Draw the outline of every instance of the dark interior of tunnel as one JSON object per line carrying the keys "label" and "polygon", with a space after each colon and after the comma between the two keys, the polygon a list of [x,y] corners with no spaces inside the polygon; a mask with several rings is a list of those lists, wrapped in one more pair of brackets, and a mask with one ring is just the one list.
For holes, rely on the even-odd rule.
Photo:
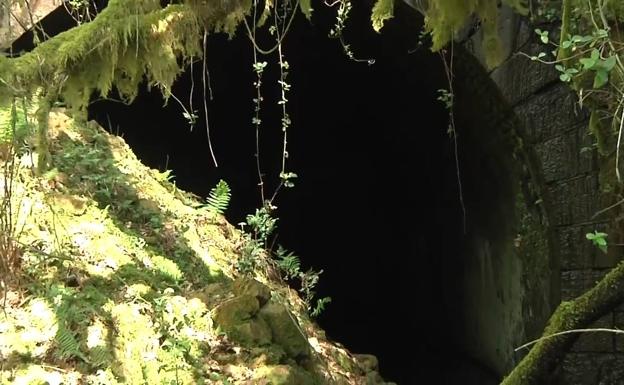
{"label": "dark interior of tunnel", "polygon": [[[449,87],[440,56],[417,44],[421,20],[416,12],[403,5],[381,35],[374,32],[370,26],[368,5],[355,3],[345,36],[357,58],[376,59],[373,65],[348,59],[338,41],[326,36],[335,20],[335,11],[319,6],[311,23],[302,18],[295,22],[283,47],[290,66],[288,106],[290,116],[288,169],[298,174],[295,187],[281,191],[275,202],[279,219],[277,242],[301,257],[305,266],[323,270],[318,289],[319,297],[330,296],[333,301],[317,320],[331,338],[341,342],[352,351],[377,355],[383,377],[399,384],[437,383],[441,384],[498,383],[499,375],[462,352],[455,340],[457,324],[461,322],[461,297],[454,296],[462,267],[460,259],[466,235],[463,210],[460,204],[454,142],[448,131],[448,113],[438,98],[438,89]],[[225,216],[236,225],[261,205],[255,159],[255,131],[252,123],[254,94],[251,44],[242,31],[230,40],[221,34],[209,37],[206,49],[210,83],[208,109],[210,136],[219,167],[212,163],[204,120],[201,62],[182,74],[172,91],[188,109],[191,90],[199,119],[191,129],[179,103],[171,98],[165,106],[160,91],[143,89],[131,105],[94,97],[88,115],[110,131],[124,137],[140,159],[153,168],[172,170],[177,186],[204,197],[221,178],[232,188],[232,200]],[[282,149],[277,58],[275,54],[263,59],[268,62],[263,85],[261,160],[269,194],[278,184]],[[485,178],[470,174],[481,170],[478,154],[470,152],[470,143],[461,142],[461,131],[472,123],[456,115],[468,229],[472,222],[470,216],[483,210],[480,195]]]}

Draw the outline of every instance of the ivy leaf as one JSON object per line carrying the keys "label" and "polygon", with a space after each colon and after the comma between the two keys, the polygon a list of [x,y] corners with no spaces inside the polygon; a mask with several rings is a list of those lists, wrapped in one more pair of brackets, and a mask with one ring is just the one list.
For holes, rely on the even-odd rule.
{"label": "ivy leaf", "polygon": [[586,234],[586,238],[592,242],[595,246],[599,248],[602,252],[607,253],[608,244],[607,243],[607,239],[606,241],[607,234],[603,232],[594,231],[594,233],[588,233]]}
{"label": "ivy leaf", "polygon": [[539,35],[542,42],[542,43],[547,44],[549,41],[549,31],[543,31],[540,29],[535,29],[535,33]]}
{"label": "ivy leaf", "polygon": [[311,18],[312,13],[313,9],[311,6],[311,0],[300,0],[300,3],[299,1],[301,11],[305,16],[309,21]]}
{"label": "ivy leaf", "polygon": [[591,58],[595,61],[598,61],[600,57],[600,53],[598,49],[593,49],[591,54]]}
{"label": "ivy leaf", "polygon": [[583,65],[583,69],[586,70],[592,69],[596,64],[597,63],[596,59],[590,58],[582,58],[578,61]]}
{"label": "ivy leaf", "polygon": [[601,63],[603,68],[607,71],[611,71],[614,67],[616,63],[616,56],[611,56],[605,60]]}
{"label": "ivy leaf", "polygon": [[380,31],[383,26],[385,21],[393,17],[394,7],[394,0],[377,0],[373,8],[371,18],[373,28],[376,32],[380,32]]}
{"label": "ivy leaf", "polygon": [[602,87],[608,83],[609,77],[609,72],[603,69],[601,69],[596,71],[596,74],[594,80],[593,88],[597,89]]}

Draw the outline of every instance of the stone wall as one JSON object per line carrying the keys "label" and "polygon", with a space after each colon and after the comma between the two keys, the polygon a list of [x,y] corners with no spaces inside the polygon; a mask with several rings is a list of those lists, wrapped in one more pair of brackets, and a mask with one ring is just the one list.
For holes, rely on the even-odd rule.
{"label": "stone wall", "polygon": [[[587,290],[621,259],[621,248],[611,247],[608,254],[602,253],[585,238],[585,234],[596,230],[609,232],[609,241],[616,239],[615,229],[610,229],[615,212],[594,218],[596,213],[611,203],[610,198],[601,190],[599,157],[592,145],[595,141],[588,131],[588,113],[580,108],[575,94],[561,81],[552,67],[532,61],[519,53],[535,54],[542,49],[531,26],[524,20],[503,11],[502,33],[508,58],[501,66],[491,72],[491,76],[519,122],[518,126],[527,151],[535,160],[539,175],[536,182],[541,184],[542,198],[552,242],[551,259],[558,261],[550,267],[559,275],[556,279],[559,285],[556,302],[573,299]],[[563,361],[559,382],[567,385],[624,384],[624,338],[608,333],[583,334]],[[617,311],[602,318],[592,326],[604,328],[624,328],[624,313]],[[477,35],[465,44],[479,58]],[[603,166],[603,173],[610,171]]]}

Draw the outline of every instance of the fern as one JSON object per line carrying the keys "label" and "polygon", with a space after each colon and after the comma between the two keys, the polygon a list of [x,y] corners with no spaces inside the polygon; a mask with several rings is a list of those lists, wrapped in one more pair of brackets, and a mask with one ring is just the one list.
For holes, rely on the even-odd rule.
{"label": "fern", "polygon": [[211,190],[207,199],[207,204],[208,209],[218,214],[223,214],[227,208],[229,204],[231,196],[231,192],[228,184],[224,181],[220,180],[215,187]]}
{"label": "fern", "polygon": [[299,257],[290,252],[286,251],[280,244],[276,253],[277,262],[278,266],[283,272],[286,280],[298,277],[301,272],[301,266]]}
{"label": "fern", "polygon": [[324,311],[327,304],[331,303],[332,300],[331,297],[324,297],[322,298],[317,300],[316,306],[315,307],[310,314],[312,318],[316,318],[317,317]]}
{"label": "fern", "polygon": [[80,350],[79,342],[76,338],[75,334],[67,327],[66,322],[60,321],[58,327],[57,333],[55,339],[57,344],[58,354],[61,359],[66,359],[74,357],[77,357],[87,361],[86,357],[84,355]]}

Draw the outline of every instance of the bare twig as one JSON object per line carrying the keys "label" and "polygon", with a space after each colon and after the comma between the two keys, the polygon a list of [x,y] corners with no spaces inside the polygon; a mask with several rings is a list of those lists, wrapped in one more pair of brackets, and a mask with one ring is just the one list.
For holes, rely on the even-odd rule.
{"label": "bare twig", "polygon": [[605,328],[590,328],[588,329],[576,329],[564,331],[545,336],[541,337],[537,339],[526,343],[514,349],[514,352],[527,348],[541,341],[553,338],[559,336],[569,334],[577,333],[598,332],[605,332],[617,334],[624,334],[624,330]]}

